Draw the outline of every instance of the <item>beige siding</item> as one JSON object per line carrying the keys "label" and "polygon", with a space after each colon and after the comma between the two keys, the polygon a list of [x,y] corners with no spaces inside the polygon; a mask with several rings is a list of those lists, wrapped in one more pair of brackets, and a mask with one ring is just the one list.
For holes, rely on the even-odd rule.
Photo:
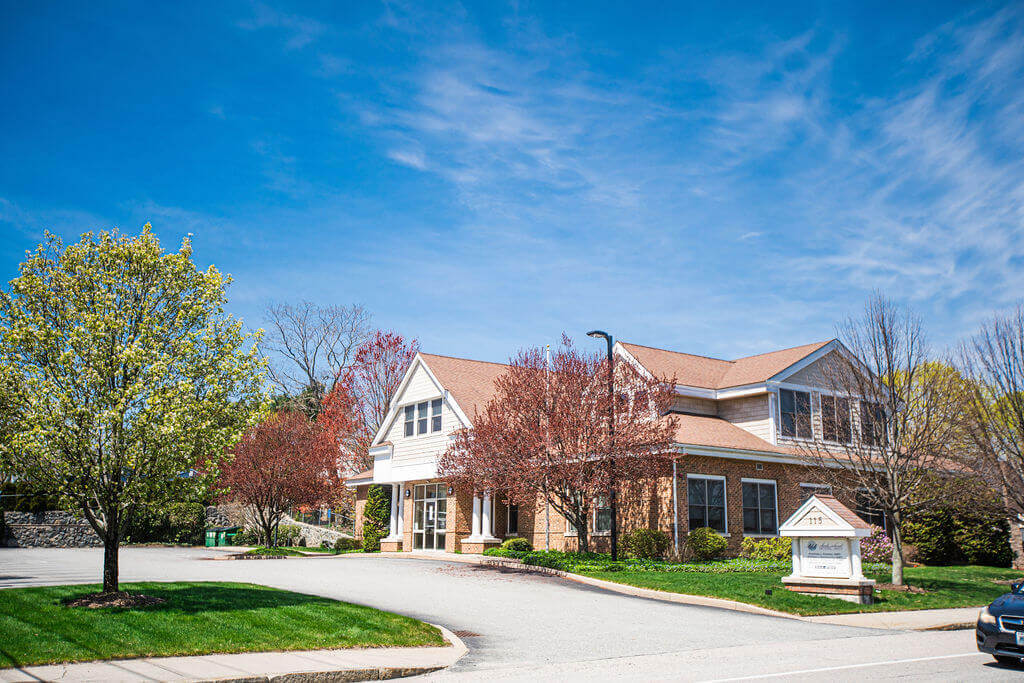
{"label": "beige siding", "polygon": [[417,366],[403,393],[398,399],[399,411],[385,438],[393,444],[392,466],[397,468],[435,462],[448,446],[450,433],[464,426],[446,398],[442,405],[442,431],[408,437],[404,436],[404,405],[437,398],[442,395],[442,390],[436,385],[422,366]]}
{"label": "beige siding", "polygon": [[718,413],[716,402],[712,400],[681,396],[677,396],[673,402],[672,409],[676,411],[709,415],[717,415]]}
{"label": "beige siding", "polygon": [[827,363],[836,352],[832,352],[821,359],[793,374],[782,379],[783,382],[787,383],[819,388],[827,390],[831,388],[833,383],[823,370],[823,363]]}
{"label": "beige siding", "polygon": [[771,442],[771,432],[768,394],[720,401],[718,401],[718,416],[767,441]]}

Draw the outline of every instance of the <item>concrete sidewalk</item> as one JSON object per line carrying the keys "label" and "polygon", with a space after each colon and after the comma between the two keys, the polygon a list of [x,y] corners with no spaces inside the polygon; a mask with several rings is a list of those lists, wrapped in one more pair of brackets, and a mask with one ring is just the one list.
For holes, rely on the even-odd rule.
{"label": "concrete sidewalk", "polygon": [[838,625],[885,629],[908,630],[937,630],[974,627],[981,607],[960,608],[863,613],[817,616],[804,618],[808,621]]}
{"label": "concrete sidewalk", "polygon": [[451,666],[468,651],[464,643],[448,629],[437,626],[452,645],[447,647],[372,648],[226,654],[180,657],[146,658],[0,669],[0,681],[8,682],[37,681],[201,681],[287,681],[291,683],[310,682],[383,680],[427,673]]}

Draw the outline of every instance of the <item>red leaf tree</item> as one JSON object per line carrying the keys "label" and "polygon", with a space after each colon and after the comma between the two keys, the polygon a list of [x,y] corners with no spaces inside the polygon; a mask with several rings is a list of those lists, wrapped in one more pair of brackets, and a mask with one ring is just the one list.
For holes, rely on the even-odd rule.
{"label": "red leaf tree", "polygon": [[394,332],[377,330],[358,349],[352,365],[345,369],[324,400],[318,421],[327,433],[332,435],[340,450],[342,468],[350,473],[369,469],[373,464],[368,452],[372,440],[388,413],[391,401],[406,371],[420,349],[416,340],[406,341],[403,336]]}
{"label": "red leaf tree", "polygon": [[234,458],[221,469],[219,484],[228,490],[224,497],[247,506],[261,531],[266,545],[272,545],[275,530],[285,512],[292,507],[319,504],[328,497],[333,487],[337,468],[337,454],[334,446],[324,435],[322,428],[301,412],[290,411],[276,414],[266,421],[248,431],[234,449]]}
{"label": "red leaf tree", "polygon": [[521,351],[510,363],[509,370],[495,381],[496,394],[481,414],[474,415],[472,430],[461,431],[439,461],[439,475],[459,484],[505,492],[510,503],[532,505],[541,497],[576,527],[580,551],[589,550],[588,522],[596,498],[618,488],[620,482],[634,482],[664,474],[668,460],[665,456],[674,444],[674,417],[666,414],[672,399],[671,384],[645,376],[625,362],[616,363],[614,383],[614,434],[609,429],[608,369],[603,356],[580,353],[566,337],[548,365],[543,348]]}

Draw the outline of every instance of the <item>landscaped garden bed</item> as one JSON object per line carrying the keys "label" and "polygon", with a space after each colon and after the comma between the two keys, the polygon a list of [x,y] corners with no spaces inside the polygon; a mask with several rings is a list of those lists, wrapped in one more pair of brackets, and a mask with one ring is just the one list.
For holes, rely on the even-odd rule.
{"label": "landscaped garden bed", "polygon": [[[875,604],[861,605],[836,599],[805,595],[786,590],[780,580],[791,572],[790,561],[741,558],[696,562],[677,563],[655,560],[624,559],[613,563],[609,555],[592,553],[576,554],[553,551],[521,552],[493,549],[484,553],[489,556],[516,559],[528,566],[544,567],[638,587],[676,593],[714,597],[748,603],[779,611],[805,615],[983,606],[1008,590],[1006,582],[1021,578],[1021,572],[1010,569],[978,566],[910,567],[904,571],[908,589],[894,590],[884,588],[875,591]],[[890,566],[879,563],[864,563],[864,574],[882,586],[890,581]]]}
{"label": "landscaped garden bed", "polygon": [[129,608],[66,606],[77,599],[97,592],[99,585],[84,585],[0,590],[0,632],[5,636],[0,653],[0,667],[139,657],[190,655],[278,650],[398,646],[444,646],[444,639],[438,629],[415,619],[349,603],[250,584],[211,582],[189,583],[122,583],[121,590],[147,595],[151,604]]}

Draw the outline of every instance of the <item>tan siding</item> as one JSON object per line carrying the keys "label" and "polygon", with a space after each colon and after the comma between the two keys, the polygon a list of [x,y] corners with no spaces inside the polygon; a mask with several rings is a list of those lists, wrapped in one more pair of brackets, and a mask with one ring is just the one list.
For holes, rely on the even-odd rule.
{"label": "tan siding", "polygon": [[720,401],[718,401],[718,416],[751,433],[769,442],[771,441],[771,431],[768,394]]}
{"label": "tan siding", "polygon": [[712,400],[682,396],[678,396],[673,400],[672,409],[676,411],[709,415],[717,415],[718,413],[716,402]]}
{"label": "tan siding", "polygon": [[823,363],[826,363],[834,356],[835,352],[833,352],[812,364],[789,376],[782,379],[783,382],[787,383],[819,388],[828,390],[832,387],[832,383],[825,372],[823,372]]}

